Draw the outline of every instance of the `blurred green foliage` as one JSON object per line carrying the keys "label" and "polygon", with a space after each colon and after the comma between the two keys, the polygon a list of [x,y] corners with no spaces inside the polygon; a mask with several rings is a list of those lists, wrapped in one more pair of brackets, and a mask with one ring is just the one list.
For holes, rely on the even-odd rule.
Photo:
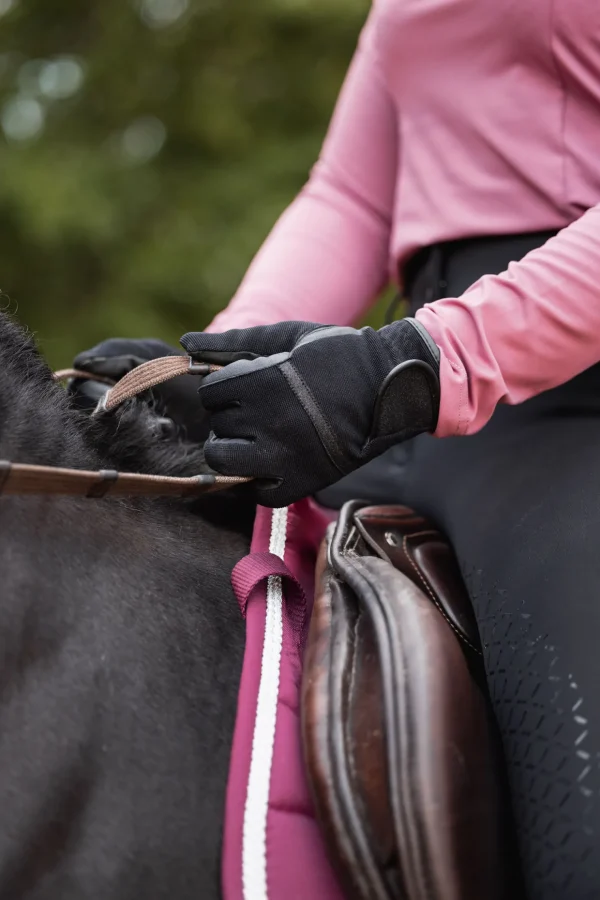
{"label": "blurred green foliage", "polygon": [[229,300],[257,248],[284,207],[303,184],[316,157],[338,91],[369,5],[367,0],[73,0],[0,0],[0,285],[8,308],[37,334],[51,363],[67,364],[76,351],[108,335],[157,335],[174,342],[183,331],[204,326]]}

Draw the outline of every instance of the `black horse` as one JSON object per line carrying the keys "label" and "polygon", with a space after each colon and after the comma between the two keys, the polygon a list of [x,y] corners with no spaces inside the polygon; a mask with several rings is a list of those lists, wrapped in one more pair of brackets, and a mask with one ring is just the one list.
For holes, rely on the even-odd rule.
{"label": "black horse", "polygon": [[[219,896],[219,863],[224,800],[244,642],[244,627],[230,584],[231,568],[249,549],[253,512],[251,503],[229,493],[194,501],[96,500],[38,497],[2,497],[0,506],[0,899],[40,899],[211,898]],[[0,318],[0,457],[14,461],[85,469],[106,468],[187,476],[204,470],[201,449],[163,430],[156,415],[142,401],[131,401],[113,415],[92,419],[75,409],[26,334],[3,314]]]}

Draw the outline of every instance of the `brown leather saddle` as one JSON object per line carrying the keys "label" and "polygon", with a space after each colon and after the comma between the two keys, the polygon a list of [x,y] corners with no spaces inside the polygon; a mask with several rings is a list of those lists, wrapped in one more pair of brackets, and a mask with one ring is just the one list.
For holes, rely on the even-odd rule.
{"label": "brown leather saddle", "polygon": [[345,506],[322,547],[317,570],[317,590],[308,643],[303,688],[303,738],[307,770],[317,812],[330,855],[349,898],[366,900],[513,900],[523,895],[498,738],[487,697],[477,628],[453,552],[444,537],[430,523],[404,506],[370,506],[354,501]]}

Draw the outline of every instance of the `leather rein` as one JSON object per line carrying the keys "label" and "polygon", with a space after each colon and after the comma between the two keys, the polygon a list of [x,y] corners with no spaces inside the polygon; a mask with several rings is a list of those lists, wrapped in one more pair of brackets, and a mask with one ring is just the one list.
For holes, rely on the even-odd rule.
{"label": "leather rein", "polygon": [[[151,497],[166,496],[191,498],[233,487],[248,482],[249,478],[204,474],[188,477],[175,477],[122,472],[115,470],[88,471],[76,469],[24,464],[0,460],[0,495],[61,495],[100,498],[106,496],[142,496]],[[73,378],[83,378],[111,385],[92,415],[96,415],[113,410],[123,402],[140,394],[152,387],[184,374],[206,375],[218,370],[219,366],[195,363],[189,356],[172,356],[149,361],[135,368],[115,384],[111,380],[73,369],[60,370],[54,373],[55,382]]]}

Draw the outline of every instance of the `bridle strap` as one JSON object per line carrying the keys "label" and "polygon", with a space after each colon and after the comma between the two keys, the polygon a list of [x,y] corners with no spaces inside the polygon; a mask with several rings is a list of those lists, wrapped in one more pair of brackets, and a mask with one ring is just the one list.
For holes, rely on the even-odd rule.
{"label": "bridle strap", "polygon": [[0,495],[65,495],[98,498],[105,496],[144,496],[197,497],[247,482],[248,478],[222,476],[213,474],[203,474],[190,477],[174,477],[118,472],[114,470],[89,471],[55,467],[13,463],[0,460]]}
{"label": "bridle strap", "polygon": [[[202,474],[190,477],[176,477],[120,472],[113,470],[90,471],[66,468],[15,463],[0,459],[0,495],[63,495],[99,498],[106,496],[140,496],[155,497],[162,496],[194,498],[249,482],[252,478]],[[121,403],[161,383],[183,374],[206,375],[218,370],[219,366],[197,363],[187,356],[172,356],[149,361],[131,371],[115,384],[111,379],[74,369],[59,370],[52,375],[56,381],[75,378],[94,380],[112,386],[106,393],[94,414],[115,409]]]}
{"label": "bridle strap", "polygon": [[132,398],[157,385],[176,377],[189,374],[205,376],[220,369],[220,366],[198,363],[188,356],[170,356],[151,360],[140,365],[129,372],[112,387],[104,396],[100,402],[97,411],[110,411],[126,400]]}
{"label": "bridle strap", "polygon": [[56,381],[66,381],[72,379],[87,380],[91,380],[112,386],[115,384],[114,379],[104,376],[94,374],[81,370],[71,368],[69,369],[56,370],[53,374],[53,379]]}

